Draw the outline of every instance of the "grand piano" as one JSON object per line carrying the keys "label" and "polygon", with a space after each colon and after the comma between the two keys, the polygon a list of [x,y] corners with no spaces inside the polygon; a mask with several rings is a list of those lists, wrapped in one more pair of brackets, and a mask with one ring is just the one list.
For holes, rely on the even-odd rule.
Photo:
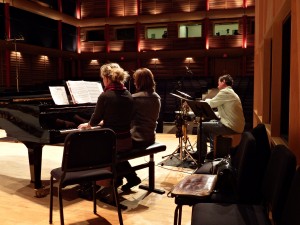
{"label": "grand piano", "polygon": [[29,164],[30,168],[31,182],[34,183],[35,193],[37,197],[43,197],[44,195],[43,185],[41,181],[42,150],[44,145],[51,145],[65,142],[64,140],[68,133],[74,131],[80,123],[87,122],[94,110],[96,104],[89,103],[85,104],[67,105],[55,105],[50,94],[42,94],[36,95],[34,94],[24,95],[19,94],[0,97],[0,128],[6,131],[8,137],[12,137],[23,143],[27,147],[28,151]]}

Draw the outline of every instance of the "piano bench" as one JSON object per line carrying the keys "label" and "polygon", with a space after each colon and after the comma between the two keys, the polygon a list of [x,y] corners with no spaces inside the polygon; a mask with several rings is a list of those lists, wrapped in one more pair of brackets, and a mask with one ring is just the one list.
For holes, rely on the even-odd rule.
{"label": "piano bench", "polygon": [[[133,171],[140,170],[140,169],[149,168],[149,182],[148,186],[144,185],[140,185],[139,188],[146,190],[150,192],[154,192],[159,194],[163,194],[166,192],[155,188],[155,169],[154,154],[161,152],[166,150],[166,145],[157,142],[145,148],[137,148],[127,152],[119,152],[117,155],[117,162],[121,162],[126,161],[137,158],[142,157],[149,155],[149,162],[148,162],[131,167]],[[123,173],[119,175],[124,175]]]}

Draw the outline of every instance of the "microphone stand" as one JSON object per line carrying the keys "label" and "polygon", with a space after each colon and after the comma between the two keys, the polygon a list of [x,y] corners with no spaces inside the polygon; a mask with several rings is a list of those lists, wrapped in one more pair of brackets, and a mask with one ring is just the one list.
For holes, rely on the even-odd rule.
{"label": "microphone stand", "polygon": [[23,41],[25,37],[21,36],[19,38],[9,39],[11,38],[6,38],[6,41],[12,42],[11,41],[14,43],[14,47],[16,63],[16,84],[17,92],[19,92],[19,74],[20,60],[18,56],[17,49],[17,41]]}

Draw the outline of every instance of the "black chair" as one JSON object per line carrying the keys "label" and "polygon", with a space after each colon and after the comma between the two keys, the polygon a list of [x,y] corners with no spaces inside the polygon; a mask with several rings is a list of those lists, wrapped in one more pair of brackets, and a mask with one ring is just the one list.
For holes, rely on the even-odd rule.
{"label": "black chair", "polygon": [[[269,217],[270,213],[272,213],[272,219],[276,225],[295,225],[300,223],[287,223],[289,216],[283,217],[282,213],[288,192],[295,172],[296,164],[296,157],[288,148],[283,145],[277,145],[272,151],[265,178],[262,191],[263,197],[261,204],[239,204],[217,203],[198,203],[193,206],[191,224],[194,225],[270,225],[271,223]],[[299,218],[296,218],[298,211],[294,211],[294,216],[290,221],[299,221]],[[299,200],[299,186],[297,188],[293,187]],[[290,204],[296,204],[299,210],[299,205],[293,201],[291,195],[290,200]],[[294,185],[299,185],[299,180],[295,182]],[[281,221],[284,217],[287,221]]]}
{"label": "black chair", "polygon": [[[253,174],[253,172],[257,172],[253,168],[254,163],[257,159],[256,144],[255,140],[253,136],[250,132],[244,132],[242,135],[241,141],[238,147],[237,151],[240,155],[240,160],[237,166],[237,173],[235,185],[236,189],[229,193],[217,192],[213,192],[205,198],[197,198],[191,195],[185,195],[187,196],[180,195],[176,196],[171,194],[172,197],[175,197],[175,204],[177,204],[174,215],[174,225],[181,224],[182,205],[187,205],[191,206],[200,202],[239,202],[248,200],[252,201],[254,199],[250,199],[246,196],[251,195],[255,195],[251,193],[246,193],[243,188],[247,187],[247,190],[253,186],[256,186],[256,177],[254,177],[258,174]],[[246,183],[241,183],[244,182],[244,176],[249,178]],[[178,183],[183,186],[185,185]]]}
{"label": "black chair", "polygon": [[[254,136],[256,143],[257,152],[259,156],[258,159],[261,159],[261,162],[256,162],[259,163],[259,170],[264,172],[267,164],[268,163],[264,163],[269,160],[270,154],[270,145],[265,125],[263,124],[259,124],[251,130],[251,134]],[[232,159],[232,162],[234,167],[238,167],[239,162],[241,161],[242,153],[241,151],[236,151],[240,148],[239,145],[230,150],[230,155]],[[210,162],[206,162],[200,167],[195,171],[195,173],[202,174],[210,174],[212,170],[212,165],[214,165]],[[261,178],[262,180],[263,174],[262,173],[260,180]]]}
{"label": "black chair", "polygon": [[96,180],[112,179],[112,187],[113,187],[115,203],[118,211],[119,223],[123,224],[117,189],[115,182],[117,176],[115,167],[116,163],[116,137],[114,132],[109,129],[95,129],[93,130],[78,131],[68,134],[65,140],[63,157],[62,162],[62,166],[51,171],[50,186],[50,210],[49,223],[52,224],[53,210],[53,190],[54,180],[58,180],[58,194],[60,214],[60,220],[62,225],[64,224],[62,197],[63,188],[69,185],[80,184],[80,183],[91,182],[93,183],[93,210],[95,214],[97,213],[96,208]]}
{"label": "black chair", "polygon": [[280,221],[281,222],[277,224],[280,225],[299,225],[300,223],[300,218],[299,214],[300,210],[300,203],[299,205],[300,199],[300,190],[299,192],[300,186],[300,167],[298,167],[289,192],[285,205]]}
{"label": "black chair", "polygon": [[[232,166],[238,170],[237,189],[235,195],[237,196],[230,196],[227,201],[235,202],[254,203],[259,203],[261,200],[261,189],[262,183],[266,170],[270,156],[271,151],[270,148],[270,144],[265,125],[263,124],[259,124],[252,129],[251,133],[255,140],[255,149],[248,148],[249,151],[246,151],[247,156],[243,150],[245,146],[245,141],[241,142],[237,147],[231,150],[231,154]],[[194,172],[196,173],[201,174],[211,173],[212,167],[212,163],[208,162]],[[224,201],[224,194],[215,193],[212,197],[216,203],[216,201]]]}

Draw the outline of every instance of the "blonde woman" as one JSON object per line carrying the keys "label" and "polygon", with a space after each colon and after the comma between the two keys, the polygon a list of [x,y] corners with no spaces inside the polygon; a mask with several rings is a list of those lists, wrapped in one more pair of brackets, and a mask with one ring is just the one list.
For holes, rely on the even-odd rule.
{"label": "blonde woman", "polygon": [[[103,80],[104,87],[104,92],[101,93],[96,104],[95,109],[88,123],[83,123],[78,126],[79,129],[89,129],[100,124],[104,128],[111,128],[117,135],[116,146],[117,151],[127,151],[132,149],[132,142],[130,130],[131,119],[133,108],[133,99],[130,92],[129,92],[124,85],[130,75],[116,63],[108,63],[100,67],[100,75]],[[97,183],[102,186],[107,186],[97,193],[97,197],[101,200],[110,204],[114,202],[111,188],[110,187],[110,181]],[[89,183],[80,189],[80,196],[84,198],[91,198],[92,194],[92,190]],[[122,177],[117,182],[117,186],[122,185]],[[122,163],[117,166],[117,170],[122,169]]]}
{"label": "blonde woman", "polygon": [[93,126],[96,126],[100,124],[104,128],[108,128],[113,129],[117,136],[117,151],[123,151],[130,150],[132,146],[130,131],[131,118],[133,107],[133,99],[130,93],[123,84],[129,79],[129,74],[116,63],[108,63],[101,66],[100,71],[100,75],[103,80],[104,87],[104,92],[99,96],[94,112],[91,117],[89,122],[81,124],[77,127],[80,129],[89,129]]}

